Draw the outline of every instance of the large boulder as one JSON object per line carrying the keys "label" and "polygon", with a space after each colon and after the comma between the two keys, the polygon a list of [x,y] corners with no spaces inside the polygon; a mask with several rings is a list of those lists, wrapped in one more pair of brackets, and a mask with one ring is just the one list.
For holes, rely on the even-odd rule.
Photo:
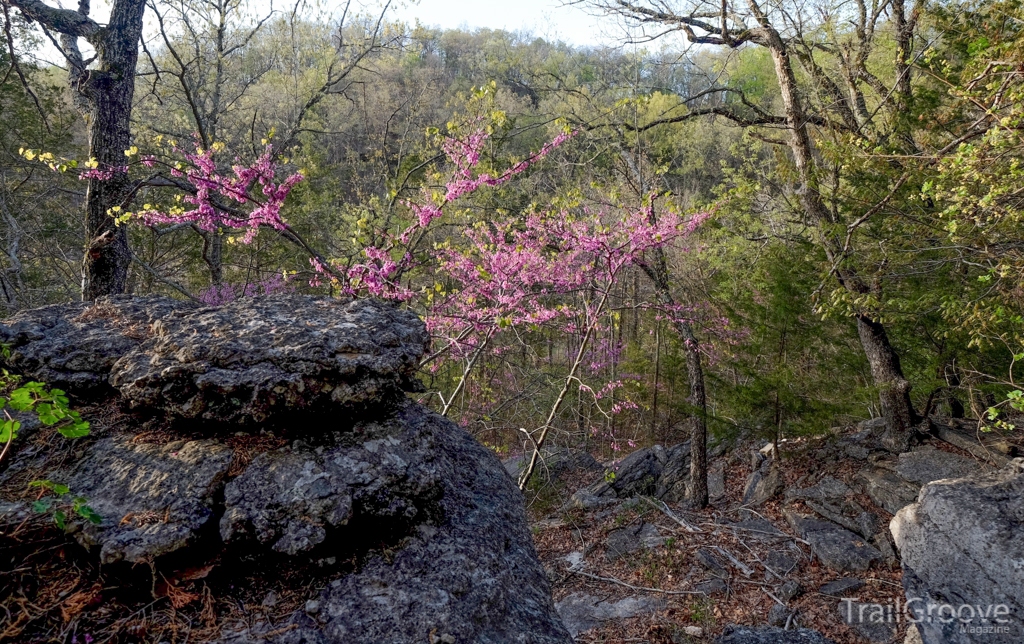
{"label": "large boulder", "polygon": [[[7,485],[33,476],[67,482],[102,517],[96,524],[69,513],[70,530],[89,552],[67,554],[92,560],[80,568],[118,579],[121,601],[104,608],[106,619],[126,618],[152,600],[151,592],[185,579],[202,579],[216,587],[215,620],[198,605],[175,605],[188,621],[217,625],[221,632],[212,640],[234,644],[485,642],[568,644],[571,640],[553,607],[549,582],[534,550],[521,495],[499,460],[460,427],[399,395],[412,386],[415,366],[427,347],[424,327],[414,316],[379,302],[273,296],[216,307],[199,307],[167,300],[116,298],[102,302],[103,316],[79,304],[24,313],[0,332],[18,344],[8,365],[36,378],[57,375],[72,394],[108,397],[83,415],[94,422],[93,433],[49,461],[30,448],[13,452],[0,466],[0,534],[16,526],[22,539],[33,539],[23,526],[31,499],[23,485]],[[63,360],[60,347],[71,352],[76,328],[89,338],[79,362]],[[262,597],[287,597],[298,609],[268,611]],[[135,596],[141,603],[135,607],[122,598]],[[88,631],[88,614],[78,624]]]}
{"label": "large boulder", "polygon": [[686,497],[690,463],[690,442],[685,442],[668,448],[658,445],[636,450],[611,467],[604,480],[597,482],[588,488],[587,494],[599,497],[630,498],[635,496],[652,495],[668,502],[682,501]]}
{"label": "large boulder", "polygon": [[908,607],[919,619],[918,626],[924,644],[984,642],[996,644],[1009,644],[1024,641],[1024,465],[1024,459],[1018,459],[1002,470],[960,479],[949,479],[932,482],[923,488],[917,502],[900,510],[889,524],[904,565],[904,585],[908,599]]}

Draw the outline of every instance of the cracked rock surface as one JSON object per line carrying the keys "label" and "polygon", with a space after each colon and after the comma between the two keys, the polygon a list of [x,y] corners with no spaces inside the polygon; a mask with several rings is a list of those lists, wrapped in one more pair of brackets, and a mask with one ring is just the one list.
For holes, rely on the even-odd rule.
{"label": "cracked rock surface", "polygon": [[114,386],[131,406],[151,409],[182,417],[229,423],[254,423],[306,410],[312,411],[384,403],[416,385],[414,374],[430,339],[417,315],[374,300],[345,300],[293,295],[242,298],[223,306],[203,307],[166,298],[110,297],[91,303],[60,305],[22,312],[0,328],[0,340],[13,346],[9,368],[28,377],[84,395],[101,393]]}
{"label": "cracked rock surface", "polygon": [[94,443],[66,480],[74,484],[74,493],[85,497],[91,506],[103,519],[99,525],[81,521],[76,537],[86,547],[99,546],[100,561],[105,564],[123,560],[132,563],[143,563],[193,544],[199,530],[214,517],[214,497],[221,488],[232,457],[230,449],[214,441],[176,441],[165,444],[136,444],[126,437],[105,438]]}
{"label": "cracked rock surface", "polygon": [[[929,619],[925,613],[918,624],[924,644],[984,642],[1000,644],[1022,641],[1024,634],[1024,530],[1024,459],[1018,460],[996,473],[978,474],[968,478],[939,480],[925,485],[917,502],[900,509],[889,525],[904,565],[903,583],[908,599],[922,599],[907,607],[916,612],[925,604],[980,607],[973,616],[964,612],[965,621]],[[1006,612],[997,618],[992,611],[999,606]],[[961,626],[983,629],[974,633]],[[997,627],[1004,629],[996,632],[982,630]],[[986,616],[986,607],[992,607]]]}
{"label": "cracked rock surface", "polygon": [[[97,526],[69,513],[68,523],[93,567],[131,584],[131,571],[152,569],[152,584],[197,574],[214,587],[221,609],[211,641],[235,644],[343,644],[450,642],[568,644],[572,641],[553,606],[549,582],[534,550],[521,494],[496,456],[454,423],[401,396],[416,385],[414,373],[429,344],[425,327],[415,315],[381,302],[322,299],[290,295],[243,299],[221,307],[202,307],[160,298],[110,298],[93,305],[73,304],[25,312],[0,327],[0,338],[14,346],[8,369],[64,387],[71,395],[96,399],[94,433],[69,445],[54,460],[43,457],[53,449],[40,434],[0,465],[0,532],[22,521],[28,506],[25,493],[3,482],[35,476],[64,482],[103,519]],[[286,597],[297,608],[270,613],[265,608]],[[149,575],[138,596],[152,602]],[[252,596],[276,598],[262,606]]]}

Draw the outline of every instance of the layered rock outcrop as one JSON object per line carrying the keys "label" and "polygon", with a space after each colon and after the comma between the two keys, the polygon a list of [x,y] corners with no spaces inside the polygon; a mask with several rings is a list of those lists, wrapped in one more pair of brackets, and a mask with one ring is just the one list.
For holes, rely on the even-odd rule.
{"label": "layered rock outcrop", "polygon": [[416,385],[414,374],[430,340],[423,325],[416,315],[373,300],[322,299],[296,295],[241,299],[221,307],[202,307],[165,298],[113,297],[91,304],[58,305],[22,312],[0,328],[0,340],[11,347],[10,367],[25,376],[83,395],[105,395],[113,387],[128,404],[177,416],[224,423],[262,422],[276,416],[378,403]]}
{"label": "layered rock outcrop", "polygon": [[[219,632],[202,640],[230,643],[510,642],[553,644],[571,641],[552,604],[549,583],[534,551],[520,493],[494,454],[453,423],[406,399],[402,392],[416,388],[415,370],[429,343],[425,328],[415,315],[376,301],[333,300],[291,295],[244,299],[222,307],[202,307],[162,298],[119,298],[26,311],[0,328],[0,339],[13,347],[6,368],[65,389],[82,400],[102,401],[94,410],[121,409],[116,424],[95,419],[92,435],[54,461],[33,447],[16,452],[0,471],[0,531],[24,520],[31,499],[14,484],[35,467],[35,477],[64,481],[102,517],[97,525],[72,516],[69,531],[105,567],[152,568],[155,580],[173,578],[171,569],[201,570],[213,580],[224,566],[220,605],[237,607],[216,617]],[[246,601],[254,593],[290,597],[298,609],[271,614]]]}
{"label": "layered rock outcrop", "polygon": [[1024,475],[1024,459],[1018,459],[998,472],[931,482],[922,489],[917,502],[901,509],[891,521],[890,528],[902,558],[908,609],[915,615],[924,644],[964,644],[976,642],[1007,644],[1024,641]]}

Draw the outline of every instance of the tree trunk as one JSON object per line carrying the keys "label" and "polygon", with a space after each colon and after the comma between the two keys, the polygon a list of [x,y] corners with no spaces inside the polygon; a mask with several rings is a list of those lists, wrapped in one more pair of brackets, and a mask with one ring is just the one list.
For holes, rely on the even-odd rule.
{"label": "tree trunk", "polygon": [[[114,0],[110,21],[96,45],[100,58],[99,69],[87,71],[76,89],[85,95],[90,104],[89,127],[90,156],[98,162],[100,168],[120,168],[126,164],[125,150],[131,147],[130,121],[138,55],[138,45],[143,27],[144,0]],[[115,207],[124,207],[130,195],[131,183],[126,173],[116,171],[109,180],[89,179],[86,200],[86,234],[89,245],[84,260],[83,283],[83,299],[91,300],[103,295],[125,293],[131,259],[126,228],[117,226],[108,211]]]}
{"label": "tree trunk", "polygon": [[874,382],[879,389],[882,414],[886,422],[886,430],[882,440],[886,448],[897,453],[907,450],[914,426],[919,421],[911,402],[909,394],[911,386],[903,374],[899,357],[889,342],[886,331],[881,324],[864,315],[857,315],[857,324],[861,343],[869,362]]}
{"label": "tree trunk", "polygon": [[709,503],[707,455],[706,395],[702,365],[698,341],[689,323],[681,320],[676,322],[676,327],[684,341],[686,349],[686,359],[687,371],[690,384],[690,394],[688,401],[690,406],[691,442],[690,500],[693,508],[705,508]]}
{"label": "tree trunk", "polygon": [[[770,33],[769,45],[780,87],[790,133],[790,146],[801,182],[797,192],[808,216],[817,223],[822,246],[842,286],[851,292],[862,293],[868,290],[854,272],[838,268],[844,247],[834,234],[835,218],[822,199],[816,174],[812,143],[808,132],[807,119],[798,92],[796,81],[785,44],[775,30]],[[903,375],[898,354],[890,344],[884,327],[862,312],[856,316],[861,343],[870,365],[875,385],[879,388],[882,411],[886,422],[886,431],[883,440],[887,448],[895,452],[905,451],[909,445],[912,428],[918,418],[909,400],[910,384]]]}

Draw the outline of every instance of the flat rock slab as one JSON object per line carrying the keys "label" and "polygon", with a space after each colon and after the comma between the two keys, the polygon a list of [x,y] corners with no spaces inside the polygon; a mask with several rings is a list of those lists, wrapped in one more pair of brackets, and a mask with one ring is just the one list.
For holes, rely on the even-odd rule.
{"label": "flat rock slab", "polygon": [[109,374],[117,361],[151,336],[153,322],[169,317],[174,312],[195,308],[193,304],[162,297],[134,298],[127,296],[103,297],[94,302],[79,302],[49,306],[20,312],[0,326],[0,341],[10,347],[11,354],[5,365],[14,372],[82,396],[109,393]]}
{"label": "flat rock slab", "polygon": [[615,561],[627,555],[641,550],[654,548],[664,544],[666,537],[661,536],[656,526],[648,523],[643,523],[639,525],[626,527],[611,531],[605,540],[607,561]]}
{"label": "flat rock slab", "polygon": [[563,622],[573,637],[584,631],[601,626],[605,621],[630,618],[645,614],[650,615],[666,608],[667,603],[664,599],[639,596],[630,597],[614,602],[603,601],[598,597],[583,593],[573,593],[555,605]]}
{"label": "flat rock slab", "polygon": [[220,536],[227,545],[251,537],[277,551],[292,555],[312,549],[326,540],[329,532],[346,526],[354,514],[363,527],[370,521],[387,521],[394,529],[426,521],[443,490],[440,482],[434,441],[428,433],[407,432],[371,439],[350,447],[338,447],[319,453],[306,449],[285,449],[261,454],[252,461],[243,473],[228,484],[225,491],[225,512],[220,522]]}
{"label": "flat rock slab", "polygon": [[193,544],[201,529],[214,518],[215,497],[222,488],[233,454],[231,449],[212,440],[180,441],[164,444],[135,443],[128,437],[101,439],[91,446],[67,480],[73,483],[73,494],[85,497],[88,503],[103,519],[99,525],[83,522],[76,523],[76,538],[87,547],[99,547],[101,563],[121,561],[143,563]]}
{"label": "flat rock slab", "polygon": [[109,393],[113,386],[127,403],[180,417],[231,423],[256,423],[302,411],[385,403],[418,386],[414,378],[420,357],[428,350],[429,336],[418,316],[385,303],[367,299],[351,300],[292,295],[278,295],[239,299],[223,306],[203,307],[166,298],[102,297],[94,303],[67,304],[21,312],[0,328],[0,340],[12,346],[11,356],[5,365],[17,373],[71,390],[77,395]]}
{"label": "flat rock slab", "polygon": [[784,512],[792,528],[805,540],[809,542],[812,551],[824,565],[838,572],[863,572],[882,559],[882,555],[877,549],[865,542],[862,537],[831,522],[819,520],[799,513],[787,508]]}
{"label": "flat rock slab", "polygon": [[696,584],[695,583],[694,590],[709,596],[728,593],[729,587],[727,583],[721,579],[717,578],[703,581]]}
{"label": "flat rock slab", "polygon": [[[921,598],[925,601],[908,606],[913,610],[928,602],[938,605],[978,607],[973,616],[966,612],[953,622],[925,618],[918,624],[924,642],[959,644],[984,641],[994,644],[1007,644],[1024,642],[1024,515],[1024,459],[1019,459],[999,472],[962,479],[949,479],[932,482],[923,488],[918,502],[901,510],[889,525],[904,565],[903,583],[908,598]],[[999,632],[970,631],[995,627],[1005,629]],[[991,612],[998,608],[1002,614],[1000,624]]]}
{"label": "flat rock slab", "polygon": [[727,525],[727,527],[736,529],[738,535],[745,539],[749,538],[759,540],[774,540],[783,538],[790,539],[791,537],[780,530],[766,519],[759,517],[753,517],[733,523]]}
{"label": "flat rock slab", "polygon": [[946,479],[955,479],[982,473],[994,471],[989,465],[960,455],[935,449],[921,449],[900,454],[898,458],[897,472],[904,480],[921,485],[934,481]]}
{"label": "flat rock slab", "polygon": [[865,491],[875,504],[881,507],[891,514],[895,514],[904,507],[916,501],[921,486],[908,482],[890,470],[880,467],[869,466],[859,473],[859,477],[863,480]]}
{"label": "flat rock slab", "polygon": [[359,405],[392,399],[405,389],[412,389],[418,362],[429,346],[429,335],[416,315],[373,300],[341,300],[293,295],[244,298],[223,306],[184,310],[154,323],[152,337],[125,355],[113,366],[110,381],[130,403],[186,417],[223,422],[262,422],[274,415],[294,414],[298,410]]}
{"label": "flat rock slab", "polygon": [[714,640],[714,644],[836,644],[833,640],[827,638],[819,632],[809,629],[799,629],[785,630],[779,627],[752,627],[727,625],[721,635]]}
{"label": "flat rock slab", "polygon": [[840,503],[848,497],[853,494],[853,490],[846,484],[831,476],[825,476],[816,484],[807,488],[791,490],[786,492],[786,500],[799,499],[808,499],[836,503]]}
{"label": "flat rock slab", "polygon": [[771,568],[772,571],[780,575],[784,576],[791,573],[799,568],[803,555],[798,550],[794,551],[790,551],[779,549],[775,549],[770,551],[764,555],[763,560],[765,565]]}
{"label": "flat rock slab", "polygon": [[715,577],[723,579],[727,579],[731,576],[726,565],[718,555],[709,548],[700,548],[694,555],[698,563],[709,573]]}
{"label": "flat rock slab", "polygon": [[855,578],[842,578],[825,584],[820,587],[818,592],[822,594],[838,597],[842,597],[865,586],[865,581]]}

